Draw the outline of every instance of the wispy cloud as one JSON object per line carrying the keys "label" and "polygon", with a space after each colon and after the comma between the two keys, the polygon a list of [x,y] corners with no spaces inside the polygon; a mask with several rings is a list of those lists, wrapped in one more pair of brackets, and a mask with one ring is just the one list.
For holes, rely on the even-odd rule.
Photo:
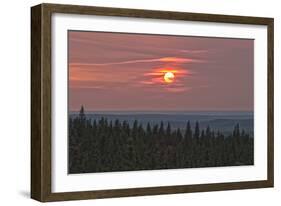
{"label": "wispy cloud", "polygon": [[70,63],[70,66],[101,66],[120,65],[128,64],[143,63],[150,63],[154,62],[171,63],[176,63],[180,64],[187,63],[198,63],[205,62],[202,60],[194,59],[190,58],[186,58],[170,57],[164,57],[162,58],[145,59],[131,60],[127,61],[123,61],[107,63]]}
{"label": "wispy cloud", "polygon": [[207,50],[193,50],[183,49],[185,50],[181,50],[179,51],[183,53],[196,54],[206,53],[209,51]]}
{"label": "wispy cloud", "polygon": [[188,91],[192,88],[186,87],[177,87],[171,88],[170,87],[166,88],[167,91],[175,93],[179,93]]}

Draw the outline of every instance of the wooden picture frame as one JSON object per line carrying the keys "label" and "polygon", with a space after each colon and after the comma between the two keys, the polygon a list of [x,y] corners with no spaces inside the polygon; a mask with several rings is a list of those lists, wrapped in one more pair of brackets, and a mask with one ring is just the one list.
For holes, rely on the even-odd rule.
{"label": "wooden picture frame", "polygon": [[[273,142],[274,128],[274,119],[273,60],[273,52],[274,22],[272,18],[250,17],[207,14],[177,12],[144,10],[99,7],[68,5],[48,4],[41,4],[31,8],[31,198],[35,199],[42,202],[73,200],[133,196],[152,195],[212,191],[243,189],[273,187],[274,181],[274,146]],[[267,131],[267,180],[234,182],[207,184],[183,185],[172,185],[168,186],[119,189],[71,192],[64,192],[56,193],[52,192],[52,182],[51,133],[52,111],[51,104],[52,99],[51,86],[51,46],[52,48],[51,40],[51,17],[54,13],[58,13],[84,15],[92,15],[122,17],[129,17],[153,19],[158,19],[177,20],[199,22],[214,22],[253,25],[262,25],[267,26],[267,87],[268,94],[267,99],[267,116],[268,120]]]}

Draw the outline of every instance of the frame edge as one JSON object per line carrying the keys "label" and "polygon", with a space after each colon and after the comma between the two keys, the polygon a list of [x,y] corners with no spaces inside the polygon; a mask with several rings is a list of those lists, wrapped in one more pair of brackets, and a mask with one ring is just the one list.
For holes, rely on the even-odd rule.
{"label": "frame edge", "polygon": [[51,10],[47,8],[44,4],[39,4],[31,8],[31,198],[42,202],[46,202],[51,194]]}
{"label": "frame edge", "polygon": [[268,141],[268,146],[267,150],[268,158],[268,168],[267,172],[268,174],[267,178],[269,183],[271,187],[274,187],[274,20],[273,18],[268,20],[267,29],[268,55],[268,66],[267,64],[268,70],[268,101],[268,131],[267,135]]}
{"label": "frame edge", "polygon": [[144,18],[167,19],[175,20],[194,21],[214,22],[219,23],[234,23],[245,24],[264,25],[268,25],[273,18],[267,17],[240,16],[236,15],[211,14],[205,13],[197,13],[176,11],[158,10],[148,10],[127,8],[107,7],[102,7],[82,5],[67,4],[63,4],[43,3],[42,6],[54,13],[63,13],[85,15],[93,15],[112,16],[127,17]]}
{"label": "frame edge", "polygon": [[41,144],[42,140],[41,131],[41,78],[42,46],[42,41],[41,37],[42,33],[42,8],[40,4],[31,8],[31,198],[41,201],[42,199],[42,166],[41,168],[42,160],[41,162],[42,157]]}

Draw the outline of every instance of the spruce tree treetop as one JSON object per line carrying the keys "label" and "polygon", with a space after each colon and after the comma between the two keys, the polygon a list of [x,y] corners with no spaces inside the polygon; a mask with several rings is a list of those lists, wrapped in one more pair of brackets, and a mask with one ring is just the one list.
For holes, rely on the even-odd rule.
{"label": "spruce tree treetop", "polygon": [[199,138],[200,134],[199,123],[200,122],[196,121],[195,128],[194,136],[195,138]]}
{"label": "spruce tree treetop", "polygon": [[79,112],[79,118],[81,119],[85,119],[84,107],[82,104]]}

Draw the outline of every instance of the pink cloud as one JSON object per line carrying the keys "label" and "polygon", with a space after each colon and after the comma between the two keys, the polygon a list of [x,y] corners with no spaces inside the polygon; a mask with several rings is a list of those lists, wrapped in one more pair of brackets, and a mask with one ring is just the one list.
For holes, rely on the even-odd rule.
{"label": "pink cloud", "polygon": [[179,64],[188,63],[200,63],[204,61],[200,60],[188,58],[184,58],[170,57],[164,57],[162,58],[144,59],[133,60],[116,62],[106,63],[70,63],[70,66],[102,66],[119,65],[126,64],[145,63],[160,62],[165,63],[175,63]]}

